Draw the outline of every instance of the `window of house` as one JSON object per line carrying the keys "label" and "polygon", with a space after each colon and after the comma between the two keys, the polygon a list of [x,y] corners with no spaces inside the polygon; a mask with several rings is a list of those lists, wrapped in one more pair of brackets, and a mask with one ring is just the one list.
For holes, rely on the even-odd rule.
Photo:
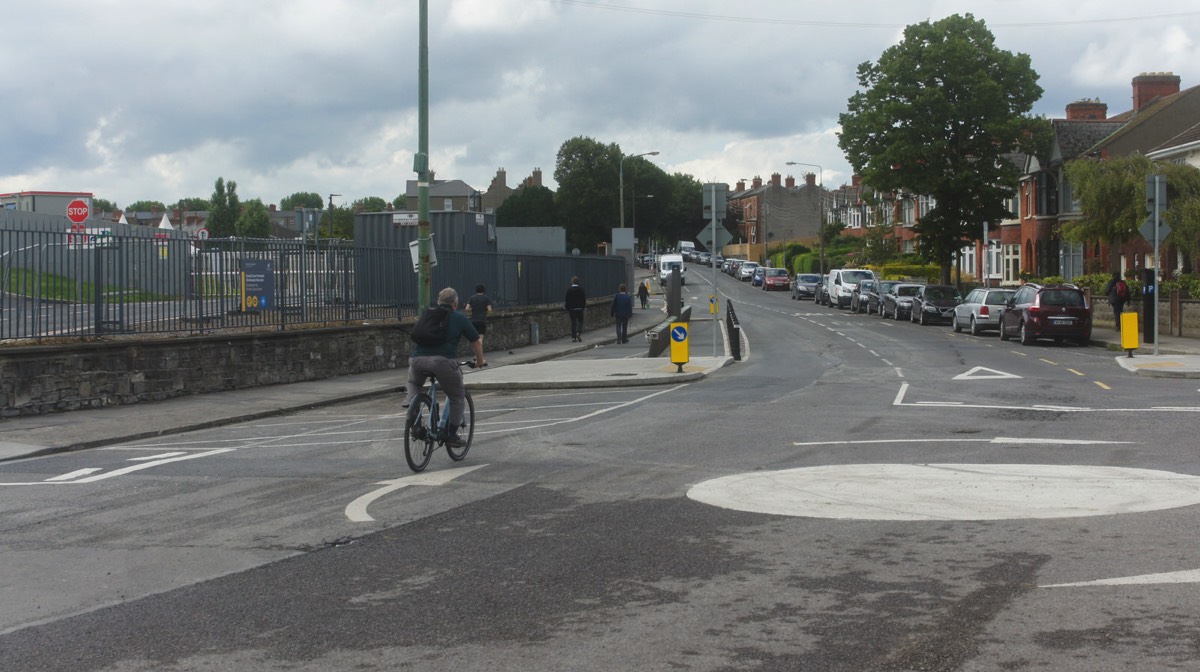
{"label": "window of house", "polygon": [[443,198],[443,209],[448,211],[453,210],[453,198]]}

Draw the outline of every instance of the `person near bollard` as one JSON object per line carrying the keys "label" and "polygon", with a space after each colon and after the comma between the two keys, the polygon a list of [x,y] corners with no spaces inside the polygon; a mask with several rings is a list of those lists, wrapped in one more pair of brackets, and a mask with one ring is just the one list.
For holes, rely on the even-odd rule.
{"label": "person near bollard", "polygon": [[490,298],[486,293],[486,289],[484,285],[480,284],[475,287],[475,294],[468,298],[467,305],[470,319],[477,332],[482,336],[486,333],[488,315],[492,312],[492,302]]}
{"label": "person near bollard", "polygon": [[642,309],[648,309],[649,290],[648,287],[649,280],[639,283],[637,294]]}
{"label": "person near bollard", "polygon": [[1114,272],[1112,278],[1105,287],[1105,293],[1114,311],[1115,327],[1118,332],[1120,332],[1121,326],[1121,315],[1124,309],[1125,304],[1129,298],[1129,289],[1127,284],[1121,277],[1120,272]]}
{"label": "person near bollard", "polygon": [[586,294],[581,285],[578,277],[574,276],[571,280],[571,284],[565,293],[564,308],[568,313],[570,320],[572,340],[576,342],[582,342],[582,333],[584,313],[586,306]]}
{"label": "person near bollard", "polygon": [[624,344],[629,342],[627,337],[629,321],[633,313],[633,300],[625,284],[620,284],[618,292],[614,295],[610,309],[610,315],[615,318],[616,335],[618,344]]}

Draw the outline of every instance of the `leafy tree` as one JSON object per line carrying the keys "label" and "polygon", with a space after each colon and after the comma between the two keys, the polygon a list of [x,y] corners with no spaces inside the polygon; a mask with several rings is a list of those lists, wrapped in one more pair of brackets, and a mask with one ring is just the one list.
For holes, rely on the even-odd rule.
{"label": "leafy tree", "polygon": [[[661,197],[654,198],[654,207],[662,206],[661,219],[651,219],[653,237],[664,245],[674,247],[679,240],[694,240],[710,222],[704,218],[703,205],[703,184],[690,175],[677,173],[668,176],[663,172],[664,184]],[[651,187],[656,189],[657,185],[652,183]],[[640,221],[647,219],[639,216]],[[709,237],[701,235],[701,239]]]}
{"label": "leafy tree", "polygon": [[283,198],[280,202],[280,210],[294,210],[298,208],[315,208],[320,209],[326,206],[320,194],[313,192],[296,192],[289,196]]}
{"label": "leafy tree", "polygon": [[94,212],[105,213],[116,212],[118,209],[117,205],[113,202],[106,199],[92,197],[92,209]]}
{"label": "leafy tree", "polygon": [[250,199],[245,203],[234,225],[236,235],[243,238],[267,238],[270,234],[270,215],[267,207],[260,198]]}
{"label": "leafy tree", "polygon": [[1042,91],[1028,55],[999,50],[984,22],[968,14],[907,26],[902,42],[884,51],[877,63],[862,63],[858,68],[859,90],[848,101],[848,111],[840,115],[839,143],[855,171],[874,189],[895,192],[905,189],[936,198],[936,206],[914,225],[921,251],[942,268],[942,281],[949,283],[952,257],[967,241],[979,238],[983,223],[1009,217],[1003,201],[1017,191],[1018,170],[1004,155],[1014,152],[1036,153],[1048,138],[1048,122],[1028,115]]}
{"label": "leafy tree", "polygon": [[227,238],[236,235],[236,223],[241,209],[240,204],[236,191],[236,182],[231,180],[227,184],[223,177],[218,177],[215,183],[214,192],[210,200],[210,206],[206,227],[214,238]]}
{"label": "leafy tree", "polygon": [[185,211],[206,211],[210,209],[210,204],[207,198],[196,197],[187,197],[179,199],[175,207]]}
{"label": "leafy tree", "polygon": [[140,200],[130,204],[127,208],[127,210],[135,212],[146,212],[154,210],[165,211],[167,208],[162,202],[149,200]]}
{"label": "leafy tree", "polygon": [[609,230],[619,225],[618,197],[618,167],[623,154],[616,144],[605,145],[591,138],[578,136],[563,143],[557,155],[554,176],[559,186],[556,206],[566,229],[569,245],[586,252],[594,252],[598,244],[609,239]]}
{"label": "leafy tree", "polygon": [[352,203],[352,210],[364,212],[384,212],[387,208],[387,201],[380,197],[369,196],[356,200]]}
{"label": "leafy tree", "polygon": [[[1164,214],[1165,220],[1173,230],[1164,243],[1175,245],[1193,259],[1200,251],[1200,171],[1195,166],[1153,162],[1140,154],[1109,159],[1082,158],[1067,163],[1065,169],[1067,180],[1072,186],[1072,194],[1078,200],[1082,218],[1063,225],[1063,237],[1076,242],[1100,241],[1110,245],[1114,256],[1119,255],[1118,245],[1140,238],[1139,229],[1150,214],[1146,209],[1146,178],[1155,174],[1163,174],[1167,178],[1168,207]],[[1111,262],[1112,268],[1117,266],[1115,257]]]}
{"label": "leafy tree", "polygon": [[537,227],[558,226],[558,220],[554,193],[546,187],[529,185],[519,188],[498,207],[495,214],[499,226],[514,227]]}
{"label": "leafy tree", "polygon": [[354,209],[349,206],[335,206],[333,213],[326,212],[322,220],[322,231],[328,235],[331,226],[330,221],[332,215],[332,237],[347,239],[352,239],[354,235]]}

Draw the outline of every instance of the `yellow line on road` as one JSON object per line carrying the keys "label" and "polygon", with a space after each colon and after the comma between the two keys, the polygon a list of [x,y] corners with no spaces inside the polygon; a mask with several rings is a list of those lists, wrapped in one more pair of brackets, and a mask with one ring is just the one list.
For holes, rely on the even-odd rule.
{"label": "yellow line on road", "polygon": [[1078,376],[1083,376],[1086,375],[1079,371],[1074,369],[1069,368],[1066,370],[1073,373]]}
{"label": "yellow line on road", "polygon": [[1093,381],[1095,384],[1103,389],[1107,390],[1111,390],[1111,387],[1099,381]]}
{"label": "yellow line on road", "polygon": [[1039,358],[1040,360],[1041,361],[1054,366],[1057,366],[1057,363],[1053,361],[1043,358]]}

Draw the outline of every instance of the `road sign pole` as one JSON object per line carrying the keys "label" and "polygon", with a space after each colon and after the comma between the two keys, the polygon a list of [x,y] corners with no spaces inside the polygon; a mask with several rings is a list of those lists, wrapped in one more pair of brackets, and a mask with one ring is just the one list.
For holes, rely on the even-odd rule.
{"label": "road sign pole", "polygon": [[[1161,199],[1156,196],[1154,206],[1154,264],[1153,273],[1154,280],[1153,291],[1149,299],[1154,302],[1153,316],[1154,355],[1159,356],[1158,304],[1157,297],[1159,285],[1160,258],[1159,253],[1159,227],[1161,223]],[[1166,180],[1164,175],[1155,175],[1155,194],[1165,194],[1165,185],[1161,185],[1159,181]]]}
{"label": "road sign pole", "polygon": [[[712,183],[710,187],[712,194],[712,200],[713,206],[711,212],[710,222],[711,226],[711,246],[709,259],[713,269],[713,292],[714,298],[718,295],[717,286],[717,265],[715,261],[717,242],[716,228],[717,222],[717,187],[716,183]],[[712,311],[712,357],[717,358],[717,332],[719,328],[719,310]]]}

